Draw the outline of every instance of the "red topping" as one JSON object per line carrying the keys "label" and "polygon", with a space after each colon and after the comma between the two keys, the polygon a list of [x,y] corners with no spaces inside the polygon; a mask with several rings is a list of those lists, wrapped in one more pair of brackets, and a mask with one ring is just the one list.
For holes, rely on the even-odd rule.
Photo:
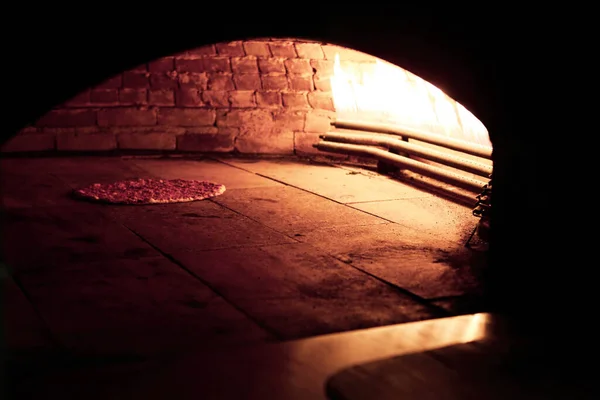
{"label": "red topping", "polygon": [[225,191],[225,185],[203,181],[175,179],[171,180],[155,179],[136,179],[132,180],[121,181],[109,184],[102,184],[96,183],[87,187],[82,188],[75,191],[78,196],[89,199],[111,203],[120,204],[143,204],[184,202],[195,201],[217,196]]}

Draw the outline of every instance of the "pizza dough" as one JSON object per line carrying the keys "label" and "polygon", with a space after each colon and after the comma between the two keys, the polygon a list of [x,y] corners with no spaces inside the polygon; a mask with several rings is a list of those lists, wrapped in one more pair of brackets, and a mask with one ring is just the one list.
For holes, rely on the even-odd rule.
{"label": "pizza dough", "polygon": [[217,196],[224,193],[226,189],[224,185],[205,181],[176,179],[135,179],[119,181],[109,184],[96,183],[83,188],[74,190],[75,196],[83,199],[114,204],[148,204],[169,203],[188,202],[201,200]]}

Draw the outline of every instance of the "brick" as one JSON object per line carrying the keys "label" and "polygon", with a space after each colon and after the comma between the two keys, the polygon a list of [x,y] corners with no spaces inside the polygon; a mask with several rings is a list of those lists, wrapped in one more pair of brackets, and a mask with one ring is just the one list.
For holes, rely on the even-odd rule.
{"label": "brick", "polygon": [[56,144],[57,150],[62,151],[103,151],[114,150],[116,147],[116,140],[115,135],[107,133],[94,133],[90,134],[80,133],[66,133],[62,134],[58,134]]}
{"label": "brick", "polygon": [[208,84],[207,86],[209,90],[231,90],[236,89],[233,82],[231,74],[213,73],[208,76]]}
{"label": "brick", "polygon": [[330,60],[314,60],[314,59],[310,61],[310,64],[316,74],[320,74],[320,75],[329,77],[329,76],[333,75],[334,71],[334,61]]}
{"label": "brick", "polygon": [[134,127],[130,126],[124,127],[125,126],[118,127],[102,128],[105,132],[107,131],[116,135],[131,133],[147,134],[152,133],[166,133],[172,135],[178,135],[186,133],[189,128],[183,127],[166,126],[162,126],[158,127],[156,126],[138,126]]}
{"label": "brick", "polygon": [[180,73],[177,77],[179,84],[180,88],[196,88],[200,90],[206,90],[208,82],[208,75],[205,73]]}
{"label": "brick", "polygon": [[155,125],[157,121],[156,111],[154,110],[131,108],[117,108],[98,111],[98,126],[134,126]]}
{"label": "brick", "polygon": [[330,123],[333,118],[325,112],[316,110],[307,114],[303,131],[308,132],[325,133],[329,131],[331,126]]}
{"label": "brick", "polygon": [[297,57],[297,55],[293,42],[272,42],[268,44],[271,52],[274,57],[293,58]]}
{"label": "brick", "polygon": [[96,105],[118,105],[119,99],[119,93],[117,89],[100,89],[98,90],[92,90],[90,94],[90,102]]}
{"label": "brick", "polygon": [[309,92],[308,95],[308,102],[310,106],[316,109],[320,109],[332,111],[335,111],[332,95],[330,92]]}
{"label": "brick", "polygon": [[229,95],[227,91],[221,91],[206,91],[202,92],[202,99],[205,104],[211,107],[223,108],[224,107],[228,108],[230,104],[229,103]]}
{"label": "brick", "polygon": [[324,59],[325,55],[322,49],[320,44],[316,43],[295,43],[295,48],[297,53],[300,58],[311,59]]}
{"label": "brick", "polygon": [[201,106],[204,104],[202,100],[198,89],[189,89],[180,89],[176,91],[175,96],[175,102],[176,106],[181,107],[196,107]]}
{"label": "brick", "polygon": [[219,129],[215,126],[204,126],[200,127],[185,127],[183,133],[188,134],[214,134],[218,133]]}
{"label": "brick", "polygon": [[224,127],[232,127],[237,128],[247,126],[252,126],[265,128],[269,128],[273,126],[273,116],[270,110],[262,109],[236,109],[234,110],[217,112],[217,125],[219,128]]}
{"label": "brick", "polygon": [[282,109],[273,113],[273,117],[275,128],[282,129],[288,129],[294,131],[300,131],[304,129],[307,112],[306,110],[290,109]]}
{"label": "brick", "polygon": [[282,93],[283,106],[290,108],[308,108],[309,106],[307,99],[306,93],[299,93],[291,92],[289,93]]}
{"label": "brick", "polygon": [[90,90],[86,90],[80,93],[79,93],[70,99],[65,102],[64,105],[66,107],[78,107],[90,105],[89,104],[91,100],[91,92]]}
{"label": "brick", "polygon": [[36,126],[41,127],[64,127],[87,126],[95,125],[97,120],[97,114],[95,110],[85,109],[79,109],[77,110],[53,110],[49,112],[37,121]]}
{"label": "brick", "polygon": [[330,153],[325,153],[313,147],[313,144],[318,143],[320,140],[319,136],[323,133],[297,131],[298,132],[294,132],[294,147],[296,155],[318,155],[328,154]]}
{"label": "brick", "polygon": [[181,126],[210,126],[214,124],[216,116],[215,110],[200,109],[198,108],[186,108],[182,109],[174,108],[163,108],[159,110],[158,117],[158,122],[160,125]]}
{"label": "brick", "polygon": [[240,129],[240,132],[235,142],[235,150],[244,154],[264,154],[291,155],[294,151],[294,135],[292,130],[268,130],[262,127],[254,126],[247,126]]}
{"label": "brick", "polygon": [[231,72],[231,68],[230,59],[225,57],[210,57],[208,58],[202,59],[204,67],[204,71],[209,72]]}
{"label": "brick", "polygon": [[313,70],[310,64],[309,60],[303,59],[290,59],[284,61],[284,64],[288,73],[293,74],[308,74],[313,75]]}
{"label": "brick", "polygon": [[0,151],[8,153],[25,152],[50,151],[55,150],[55,145],[56,137],[54,134],[44,133],[30,133],[25,135],[19,134],[11,138],[1,146]]}
{"label": "brick", "polygon": [[291,90],[304,91],[309,91],[314,90],[313,77],[305,75],[289,75],[288,78],[289,83],[289,87]]}
{"label": "brick", "polygon": [[203,59],[189,59],[175,58],[175,67],[176,71],[181,72],[196,72],[198,73],[205,72],[205,65]]}
{"label": "brick", "polygon": [[203,56],[209,56],[216,55],[216,48],[214,44],[204,46],[189,50],[185,52],[186,56],[192,57]]}
{"label": "brick", "polygon": [[42,132],[52,134],[75,133],[85,134],[98,133],[102,129],[97,126],[83,126],[81,127],[60,127],[56,128],[50,127],[46,127],[42,128]]}
{"label": "brick", "polygon": [[320,91],[331,92],[332,90],[331,81],[330,77],[324,77],[319,75],[321,74],[317,74],[313,76],[313,81],[315,89]]}
{"label": "brick", "polygon": [[175,59],[175,67],[178,72],[194,72],[198,73],[205,72],[231,72],[230,58],[221,57],[208,57],[210,58],[188,59]]}
{"label": "brick", "polygon": [[243,45],[246,55],[260,57],[270,57],[271,54],[268,43],[263,41],[245,41]]}
{"label": "brick", "polygon": [[169,74],[165,73],[152,73],[149,78],[150,84],[151,89],[173,89],[177,88],[178,83],[177,78]]}
{"label": "brick", "polygon": [[174,70],[174,57],[165,57],[149,62],[148,67],[149,72],[166,72]]}
{"label": "brick", "polygon": [[258,74],[258,65],[256,57],[235,57],[231,59],[231,68],[234,73],[253,73]]}
{"label": "brick", "polygon": [[204,133],[188,134],[182,135],[177,138],[177,149],[180,151],[205,152],[228,152],[233,151],[235,138],[239,132],[239,130],[235,128],[222,128],[216,133]]}
{"label": "brick", "polygon": [[235,74],[233,77],[234,85],[237,90],[257,90],[262,88],[261,78],[259,74]]}
{"label": "brick", "polygon": [[260,91],[256,93],[257,106],[262,107],[280,107],[282,104],[282,100],[281,93],[277,91]]}
{"label": "brick", "polygon": [[243,91],[239,90],[237,91],[233,91],[229,92],[229,102],[231,107],[238,108],[249,108],[256,107],[255,92],[253,91]]}
{"label": "brick", "polygon": [[264,59],[258,59],[258,67],[260,72],[264,74],[273,73],[285,73],[286,71],[284,63],[284,60],[280,59],[270,58]]}
{"label": "brick", "polygon": [[120,74],[112,77],[104,81],[95,87],[95,89],[117,89],[122,87],[122,74]]}
{"label": "brick", "polygon": [[272,75],[261,75],[262,88],[266,90],[283,90],[288,89],[288,80],[286,75],[281,74],[274,74]]}
{"label": "brick", "polygon": [[127,71],[123,73],[123,88],[132,88],[134,89],[139,88],[145,88],[149,85],[148,74],[144,72]]}
{"label": "brick", "polygon": [[118,148],[123,149],[150,150],[174,150],[176,147],[176,135],[161,132],[139,133],[134,132],[132,133],[126,133],[118,134],[116,137]]}
{"label": "brick", "polygon": [[224,56],[232,56],[230,57],[244,56],[245,54],[242,42],[240,41],[236,41],[232,42],[222,43],[217,43],[216,46],[217,54]]}
{"label": "brick", "polygon": [[143,105],[147,104],[148,93],[147,89],[120,89],[119,92],[119,104],[129,106],[134,105]]}
{"label": "brick", "polygon": [[23,128],[16,134],[19,135],[35,133],[39,133],[39,129],[33,126],[28,126]]}
{"label": "brick", "polygon": [[175,98],[173,90],[150,90],[148,94],[148,100],[149,104],[159,106],[175,106]]}

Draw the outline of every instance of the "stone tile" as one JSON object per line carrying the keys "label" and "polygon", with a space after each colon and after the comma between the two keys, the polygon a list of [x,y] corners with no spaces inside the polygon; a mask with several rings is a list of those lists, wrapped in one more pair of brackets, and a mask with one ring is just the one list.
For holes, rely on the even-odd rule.
{"label": "stone tile", "polygon": [[25,207],[38,207],[66,205],[72,204],[76,202],[71,196],[71,189],[55,176],[38,171],[37,172],[2,169],[0,172],[0,194],[2,202],[2,206],[6,208]]}
{"label": "stone tile", "polygon": [[[14,165],[21,169],[26,169],[34,173],[39,173],[39,171],[43,171],[56,177],[66,184],[68,187],[73,188],[94,183],[108,183],[122,179],[142,177],[145,172],[135,168],[135,166],[118,157],[56,157],[58,158],[28,159],[22,161],[18,159],[12,160]],[[37,167],[38,172],[34,172]]]}
{"label": "stone tile", "polygon": [[122,225],[110,219],[105,213],[109,206],[79,202],[72,206],[33,208],[20,208],[5,210],[2,223],[2,248],[6,262],[19,273],[38,268],[56,268],[64,263],[81,262],[89,262],[151,256],[158,254],[155,250]]}
{"label": "stone tile", "polygon": [[434,316],[435,311],[415,301],[407,295],[384,283],[305,244],[296,244],[210,251],[206,252],[178,252],[175,257],[231,302],[285,339],[307,336],[430,318]]}
{"label": "stone tile", "polygon": [[295,242],[290,238],[244,216],[229,210],[209,200],[186,203],[115,207],[110,210],[110,214],[116,219],[161,250],[170,254],[177,250],[204,250],[289,243]]}
{"label": "stone tile", "polygon": [[142,159],[133,159],[129,162],[149,173],[153,176],[165,179],[189,179],[206,180],[224,184],[227,189],[249,188],[260,187],[282,186],[280,183],[257,175],[253,173],[213,160]]}
{"label": "stone tile", "polygon": [[64,265],[60,271],[46,270],[28,274],[22,278],[23,285],[55,335],[70,349],[88,354],[164,355],[176,351],[187,351],[198,345],[259,342],[270,338],[267,334],[202,283],[174,264],[161,256],[139,260],[121,260],[72,264]]}
{"label": "stone tile", "polygon": [[384,176],[376,176],[359,173],[331,165],[302,162],[297,160],[251,160],[221,158],[224,162],[255,173],[263,175],[342,203],[346,203],[414,198],[431,196],[431,194]]}
{"label": "stone tile", "polygon": [[4,277],[0,282],[1,290],[2,318],[3,340],[7,350],[11,353],[35,351],[42,349],[48,349],[53,347],[49,336],[49,332],[36,312],[32,305],[18,286],[11,277]]}
{"label": "stone tile", "polygon": [[357,209],[371,213],[399,224],[436,235],[443,235],[447,240],[464,244],[479,220],[472,215],[472,209],[439,197],[428,197],[388,201],[360,203],[351,205]]}
{"label": "stone tile", "polygon": [[350,207],[337,203],[311,193],[292,187],[283,185],[279,187],[244,189],[233,189],[214,199],[214,201],[249,217],[280,232],[293,236],[299,236],[305,232],[328,226],[358,225],[384,223],[386,221]]}
{"label": "stone tile", "polygon": [[442,316],[417,303],[404,304],[393,298],[382,298],[348,299],[344,298],[330,299],[311,299],[301,298],[295,299],[266,300],[259,302],[250,302],[243,308],[246,312],[262,322],[284,340],[296,339],[361,329],[371,328],[436,318]]}
{"label": "stone tile", "polygon": [[343,261],[424,298],[432,298],[459,295],[476,290],[478,286],[477,275],[471,268],[471,253],[460,245],[455,244],[428,233],[394,224],[380,224],[349,227],[335,227],[318,229],[296,239],[315,246]]}

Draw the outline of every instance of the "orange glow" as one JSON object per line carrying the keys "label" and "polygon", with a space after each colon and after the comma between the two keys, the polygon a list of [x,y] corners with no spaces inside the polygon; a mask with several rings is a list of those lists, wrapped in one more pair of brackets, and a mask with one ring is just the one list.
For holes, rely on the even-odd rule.
{"label": "orange glow", "polygon": [[338,54],[336,54],[331,82],[334,104],[339,118],[350,119],[365,119],[378,122],[392,123],[427,130],[433,133],[491,147],[487,129],[475,116],[432,84],[399,67],[375,58],[375,63],[350,63],[343,68]]}

